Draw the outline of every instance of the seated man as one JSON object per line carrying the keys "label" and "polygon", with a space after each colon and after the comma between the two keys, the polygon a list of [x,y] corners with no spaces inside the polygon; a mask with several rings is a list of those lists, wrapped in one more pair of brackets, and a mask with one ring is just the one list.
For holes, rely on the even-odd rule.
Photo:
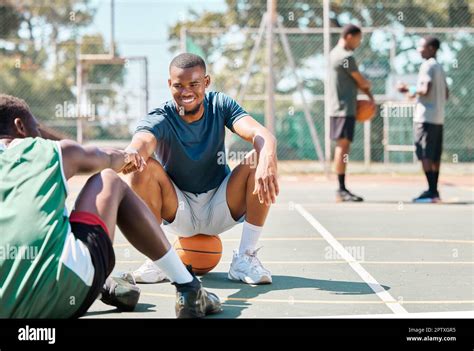
{"label": "seated man", "polygon": [[[115,264],[115,258],[112,245],[116,223],[130,243],[155,263],[175,285],[177,290],[176,309],[177,317],[202,317],[209,313],[219,312],[221,307],[218,297],[203,289],[199,280],[184,266],[166,238],[155,218],[148,208],[116,174],[126,167],[131,171],[141,171],[145,166],[143,159],[120,150],[84,147],[70,140],[56,141],[42,139],[37,121],[24,101],[8,95],[0,95],[0,254],[0,318],[60,318],[79,317],[85,313],[102,291],[106,302],[120,304],[113,296],[113,286],[102,289]],[[69,217],[65,205],[67,194],[67,180],[80,172],[95,173],[87,182],[76,201],[74,210]]]}
{"label": "seated man", "polygon": [[[233,99],[220,92],[205,92],[210,84],[210,77],[206,72],[205,61],[197,55],[183,53],[174,58],[170,64],[168,84],[173,99],[165,103],[140,121],[128,150],[142,156],[149,165],[143,173],[135,172],[129,179],[131,186],[150,208],[160,223],[163,222],[169,232],[184,237],[200,234],[217,235],[243,222],[242,236],[239,249],[235,251],[227,278],[251,284],[269,284],[273,282],[270,271],[263,267],[257,256],[257,244],[272,203],[275,203],[279,191],[277,177],[276,139],[269,131],[255,120]],[[224,143],[226,127],[244,140],[253,144],[254,149],[232,172],[226,162]],[[137,281],[150,283],[162,280],[164,276],[151,261],[147,261],[134,274]]]}

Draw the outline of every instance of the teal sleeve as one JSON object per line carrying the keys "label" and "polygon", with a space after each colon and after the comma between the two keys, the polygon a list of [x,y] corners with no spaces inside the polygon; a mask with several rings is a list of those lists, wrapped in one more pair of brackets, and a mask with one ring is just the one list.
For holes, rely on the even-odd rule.
{"label": "teal sleeve", "polygon": [[225,123],[226,127],[233,131],[232,125],[236,122],[241,118],[249,114],[235,101],[235,100],[228,96],[220,92],[221,97],[220,101],[221,101]]}
{"label": "teal sleeve", "polygon": [[163,114],[161,109],[157,109],[140,120],[139,121],[135,129],[135,133],[140,132],[149,132],[153,134],[157,140],[163,139],[164,135],[164,131],[167,122]]}

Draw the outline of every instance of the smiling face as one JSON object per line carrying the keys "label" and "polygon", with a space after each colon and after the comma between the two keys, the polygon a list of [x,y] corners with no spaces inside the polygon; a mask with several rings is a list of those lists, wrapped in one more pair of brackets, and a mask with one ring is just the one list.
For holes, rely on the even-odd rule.
{"label": "smiling face", "polygon": [[174,66],[170,66],[170,78],[168,79],[168,83],[173,98],[178,107],[180,115],[188,117],[201,116],[203,112],[203,101],[205,96],[205,92],[210,83],[210,78],[201,66],[197,66],[186,68],[181,68]]}

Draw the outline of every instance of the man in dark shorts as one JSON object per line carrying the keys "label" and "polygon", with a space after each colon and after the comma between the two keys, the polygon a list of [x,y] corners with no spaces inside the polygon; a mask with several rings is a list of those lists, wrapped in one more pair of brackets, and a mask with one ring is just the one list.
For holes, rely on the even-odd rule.
{"label": "man in dark shorts", "polygon": [[[107,279],[116,263],[112,245],[116,223],[131,244],[154,262],[174,284],[177,290],[176,309],[177,317],[202,317],[209,313],[220,312],[221,306],[218,297],[204,290],[200,282],[183,264],[166,238],[154,216],[146,205],[116,173],[126,168],[130,171],[142,171],[146,166],[141,157],[116,149],[101,149],[90,146],[84,147],[70,140],[53,141],[41,138],[39,124],[24,101],[12,96],[0,94],[0,318],[69,318],[82,316],[101,293],[105,302],[122,308],[133,307],[138,298],[138,290],[118,279]],[[65,204],[68,191],[67,180],[79,173],[93,173],[78,196],[73,211],[69,217]],[[131,293],[128,297],[119,295],[124,288]]]}
{"label": "man in dark shorts", "polygon": [[331,51],[329,61],[329,87],[328,91],[329,97],[330,135],[332,140],[336,141],[336,145],[334,158],[335,170],[338,176],[339,188],[336,194],[336,201],[364,201],[361,197],[352,193],[346,188],[345,181],[346,166],[349,160],[349,152],[354,133],[358,88],[366,94],[372,102],[373,97],[370,91],[371,83],[366,79],[362,75],[359,71],[353,55],[353,50],[360,46],[362,35],[360,28],[351,24],[347,24],[343,29],[338,43]]}
{"label": "man in dark shorts", "polygon": [[419,71],[417,85],[416,87],[409,87],[405,84],[401,84],[398,88],[399,91],[407,94],[409,98],[417,98],[414,114],[414,130],[416,154],[421,163],[426,176],[428,184],[428,189],[412,201],[424,203],[439,202],[440,198],[438,187],[438,182],[441,160],[443,136],[443,127],[445,115],[445,105],[449,95],[445,72],[440,64],[436,61],[436,53],[440,46],[440,41],[434,37],[429,36],[421,39],[418,47],[418,51],[425,60],[422,64]]}

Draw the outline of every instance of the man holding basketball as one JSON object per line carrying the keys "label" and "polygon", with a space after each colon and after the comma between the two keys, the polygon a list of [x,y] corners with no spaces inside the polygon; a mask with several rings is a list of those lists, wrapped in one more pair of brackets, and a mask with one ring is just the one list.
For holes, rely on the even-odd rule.
{"label": "man holding basketball", "polygon": [[352,24],[348,24],[343,29],[338,43],[331,51],[329,61],[329,99],[330,131],[331,139],[336,141],[336,145],[334,158],[335,170],[338,176],[339,188],[336,194],[336,201],[352,201],[359,202],[364,200],[360,197],[352,193],[346,188],[345,181],[346,164],[348,163],[350,147],[354,133],[358,89],[364,92],[373,103],[374,99],[370,91],[371,87],[371,83],[360,73],[353,55],[353,51],[360,46],[362,35],[360,28]]}
{"label": "man holding basketball", "polygon": [[425,60],[422,64],[419,71],[417,85],[416,87],[409,87],[405,84],[401,84],[398,88],[399,91],[407,94],[409,98],[417,98],[414,115],[415,144],[417,157],[422,163],[423,170],[425,173],[428,184],[428,189],[412,201],[417,202],[439,202],[440,198],[437,186],[438,182],[441,159],[443,135],[444,113],[445,105],[449,96],[449,92],[444,71],[442,67],[436,60],[436,53],[440,46],[440,41],[434,37],[429,36],[421,39],[418,47],[418,51]]}
{"label": "man holding basketball", "polygon": [[[127,151],[139,154],[147,163],[147,168],[142,173],[133,173],[129,179],[131,187],[148,205],[160,223],[164,224],[168,231],[184,238],[200,234],[217,235],[243,221],[243,231],[239,249],[235,251],[228,276],[232,280],[238,280],[250,284],[268,284],[272,282],[271,274],[258,260],[256,246],[271,204],[275,202],[279,192],[277,174],[276,139],[269,131],[256,121],[231,98],[220,92],[205,92],[211,82],[204,60],[196,55],[185,53],[174,58],[170,63],[168,83],[173,99],[163,104],[140,121]],[[254,150],[231,172],[222,155],[224,151],[225,127],[254,145]],[[148,259],[134,274],[137,282],[158,282],[165,278],[159,268]]]}

